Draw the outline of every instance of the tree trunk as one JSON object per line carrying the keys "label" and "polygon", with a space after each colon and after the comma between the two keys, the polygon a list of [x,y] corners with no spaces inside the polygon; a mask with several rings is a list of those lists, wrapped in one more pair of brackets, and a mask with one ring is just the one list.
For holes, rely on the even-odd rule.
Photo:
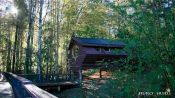
{"label": "tree trunk", "polygon": [[55,36],[55,46],[56,44],[55,51],[55,63],[54,67],[57,68],[58,66],[58,54],[59,42],[58,44],[59,40],[58,42],[59,38],[59,33],[58,35],[59,31],[59,8],[58,10],[59,6],[58,8],[59,4],[59,0],[55,0],[58,2],[56,2],[54,7],[55,7],[56,10],[55,11],[56,19],[55,17],[56,24],[54,29],[55,31],[54,30]]}
{"label": "tree trunk", "polygon": [[34,25],[34,15],[36,7],[36,1],[30,0],[29,5],[29,22],[28,33],[27,42],[26,55],[25,64],[24,71],[26,74],[29,73],[32,65],[32,61],[33,47],[33,39]]}
{"label": "tree trunk", "polygon": [[17,21],[16,27],[15,40],[14,45],[13,49],[14,47],[13,52],[13,57],[12,66],[12,70],[13,74],[16,70],[15,70],[17,66],[15,66],[17,61],[16,55],[17,53],[18,42],[19,38],[18,39],[19,31],[19,25]]}
{"label": "tree trunk", "polygon": [[42,16],[43,6],[44,0],[40,0],[40,5],[39,18],[39,25],[38,38],[38,61],[37,70],[39,77],[38,75],[39,82],[41,80],[42,72],[42,56],[41,52],[42,48]]}
{"label": "tree trunk", "polygon": [[7,66],[6,64],[7,68],[6,71],[9,72],[11,72],[11,35],[9,31],[8,34],[8,42],[7,46],[8,44],[7,48],[8,46],[7,59]]}

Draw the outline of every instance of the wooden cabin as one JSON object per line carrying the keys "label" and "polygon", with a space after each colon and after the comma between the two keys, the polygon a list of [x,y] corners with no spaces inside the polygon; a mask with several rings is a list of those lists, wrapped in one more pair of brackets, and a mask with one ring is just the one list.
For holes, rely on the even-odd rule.
{"label": "wooden cabin", "polygon": [[85,69],[89,69],[99,67],[101,67],[101,65],[97,64],[100,62],[116,60],[120,58],[126,58],[127,56],[127,55],[123,50],[124,46],[125,48],[125,43],[118,41],[113,41],[106,39],[87,38],[74,37],[72,37],[68,50],[68,62],[71,70]]}

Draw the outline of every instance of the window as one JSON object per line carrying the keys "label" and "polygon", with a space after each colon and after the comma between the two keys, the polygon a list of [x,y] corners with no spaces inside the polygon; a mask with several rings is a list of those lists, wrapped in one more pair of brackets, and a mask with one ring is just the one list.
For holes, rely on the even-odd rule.
{"label": "window", "polygon": [[96,48],[97,51],[101,52],[103,50],[100,48]]}
{"label": "window", "polygon": [[96,48],[96,50],[100,52],[105,51],[106,52],[110,52],[112,50],[109,48]]}
{"label": "window", "polygon": [[109,52],[110,52],[110,48],[104,48],[104,51]]}
{"label": "window", "polygon": [[76,60],[76,59],[78,56],[79,49],[77,45],[74,45],[72,48],[72,55],[75,60]]}

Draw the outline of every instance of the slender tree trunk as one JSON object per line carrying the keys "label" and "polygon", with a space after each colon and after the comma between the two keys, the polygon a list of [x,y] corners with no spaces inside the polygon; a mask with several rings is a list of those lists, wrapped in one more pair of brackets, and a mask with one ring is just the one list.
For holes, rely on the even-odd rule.
{"label": "slender tree trunk", "polygon": [[8,42],[7,46],[8,44],[7,48],[8,47],[7,60],[7,66],[6,64],[7,68],[6,70],[8,71],[6,72],[10,72],[11,70],[11,35],[9,31],[8,33]]}
{"label": "slender tree trunk", "polygon": [[18,39],[19,32],[19,28],[20,30],[19,25],[17,21],[16,27],[15,40],[14,45],[13,49],[14,47],[13,51],[13,55],[12,68],[12,70],[13,74],[16,70],[16,67],[18,66],[15,66],[17,61],[16,55],[17,53],[18,43],[19,37]]}
{"label": "slender tree trunk", "polygon": [[[5,57],[6,53],[5,52],[4,54],[5,50],[4,48],[5,48],[3,44],[2,45],[2,58]],[[3,27],[5,28],[5,26],[7,22],[4,21],[3,23]],[[3,28],[3,30],[2,34],[4,35],[6,33],[4,29]],[[2,60],[2,65],[5,65],[5,63],[3,59]],[[4,72],[6,70],[4,66],[2,70]],[[11,67],[11,66],[10,65],[10,67]]]}
{"label": "slender tree trunk", "polygon": [[38,38],[38,60],[37,71],[39,75],[38,79],[39,77],[39,80],[41,80],[42,72],[42,52],[41,54],[42,46],[42,16],[43,6],[44,0],[40,0],[40,5],[39,18],[39,25]]}
{"label": "slender tree trunk", "polygon": [[30,0],[29,3],[29,25],[28,29],[29,27],[28,32],[27,43],[26,54],[25,65],[24,70],[26,74],[29,73],[30,70],[32,65],[32,58],[33,50],[32,52],[33,48],[32,50],[33,46],[33,39],[34,25],[34,15],[36,7],[36,1]]}
{"label": "slender tree trunk", "polygon": [[59,8],[58,10],[59,6],[58,8],[59,4],[58,5],[59,1],[60,0],[56,0],[55,7],[56,10],[55,11],[56,18],[55,19],[56,23],[55,28],[55,33],[54,31],[55,35],[55,46],[56,44],[55,51],[55,63],[54,67],[57,68],[58,66],[58,54],[59,42],[58,44],[59,36],[58,38],[59,34],[58,35],[59,31]]}
{"label": "slender tree trunk", "polygon": [[21,74],[22,69],[22,65],[23,59],[22,61],[23,55],[23,43],[24,37],[22,33],[20,36],[21,41],[20,42],[20,46],[19,55],[20,53],[19,60],[19,68]]}
{"label": "slender tree trunk", "polygon": [[[52,47],[51,46],[49,52],[50,56],[49,59],[50,65],[48,67],[50,68],[48,68],[50,76],[52,73],[52,71],[53,59],[52,60],[53,55],[52,51],[54,47]],[[52,25],[51,29],[52,28],[51,34],[52,42],[52,46],[53,46],[53,43],[54,39],[53,41],[54,35],[54,27]],[[51,2],[51,9],[54,9],[54,1],[53,3],[54,0]],[[53,25],[54,23],[54,18],[51,18],[51,21]],[[54,13],[52,11],[51,16],[52,17],[54,17]]]}

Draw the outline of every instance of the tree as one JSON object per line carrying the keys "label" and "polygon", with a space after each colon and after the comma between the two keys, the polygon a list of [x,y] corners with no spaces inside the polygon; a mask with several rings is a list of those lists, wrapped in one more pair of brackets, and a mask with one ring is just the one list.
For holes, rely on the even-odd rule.
{"label": "tree", "polygon": [[39,25],[38,38],[38,60],[37,71],[39,75],[39,80],[41,80],[42,72],[42,52],[41,54],[42,46],[42,24],[43,26],[42,21],[42,16],[43,6],[44,0],[40,0],[39,6],[40,4],[39,11]]}
{"label": "tree", "polygon": [[35,19],[36,5],[37,0],[30,0],[26,1],[29,3],[28,7],[29,5],[28,14],[28,33],[27,42],[26,55],[25,64],[25,68],[24,66],[25,73],[29,73],[31,71],[31,67],[33,63],[32,62],[33,47],[33,40],[34,26]]}

